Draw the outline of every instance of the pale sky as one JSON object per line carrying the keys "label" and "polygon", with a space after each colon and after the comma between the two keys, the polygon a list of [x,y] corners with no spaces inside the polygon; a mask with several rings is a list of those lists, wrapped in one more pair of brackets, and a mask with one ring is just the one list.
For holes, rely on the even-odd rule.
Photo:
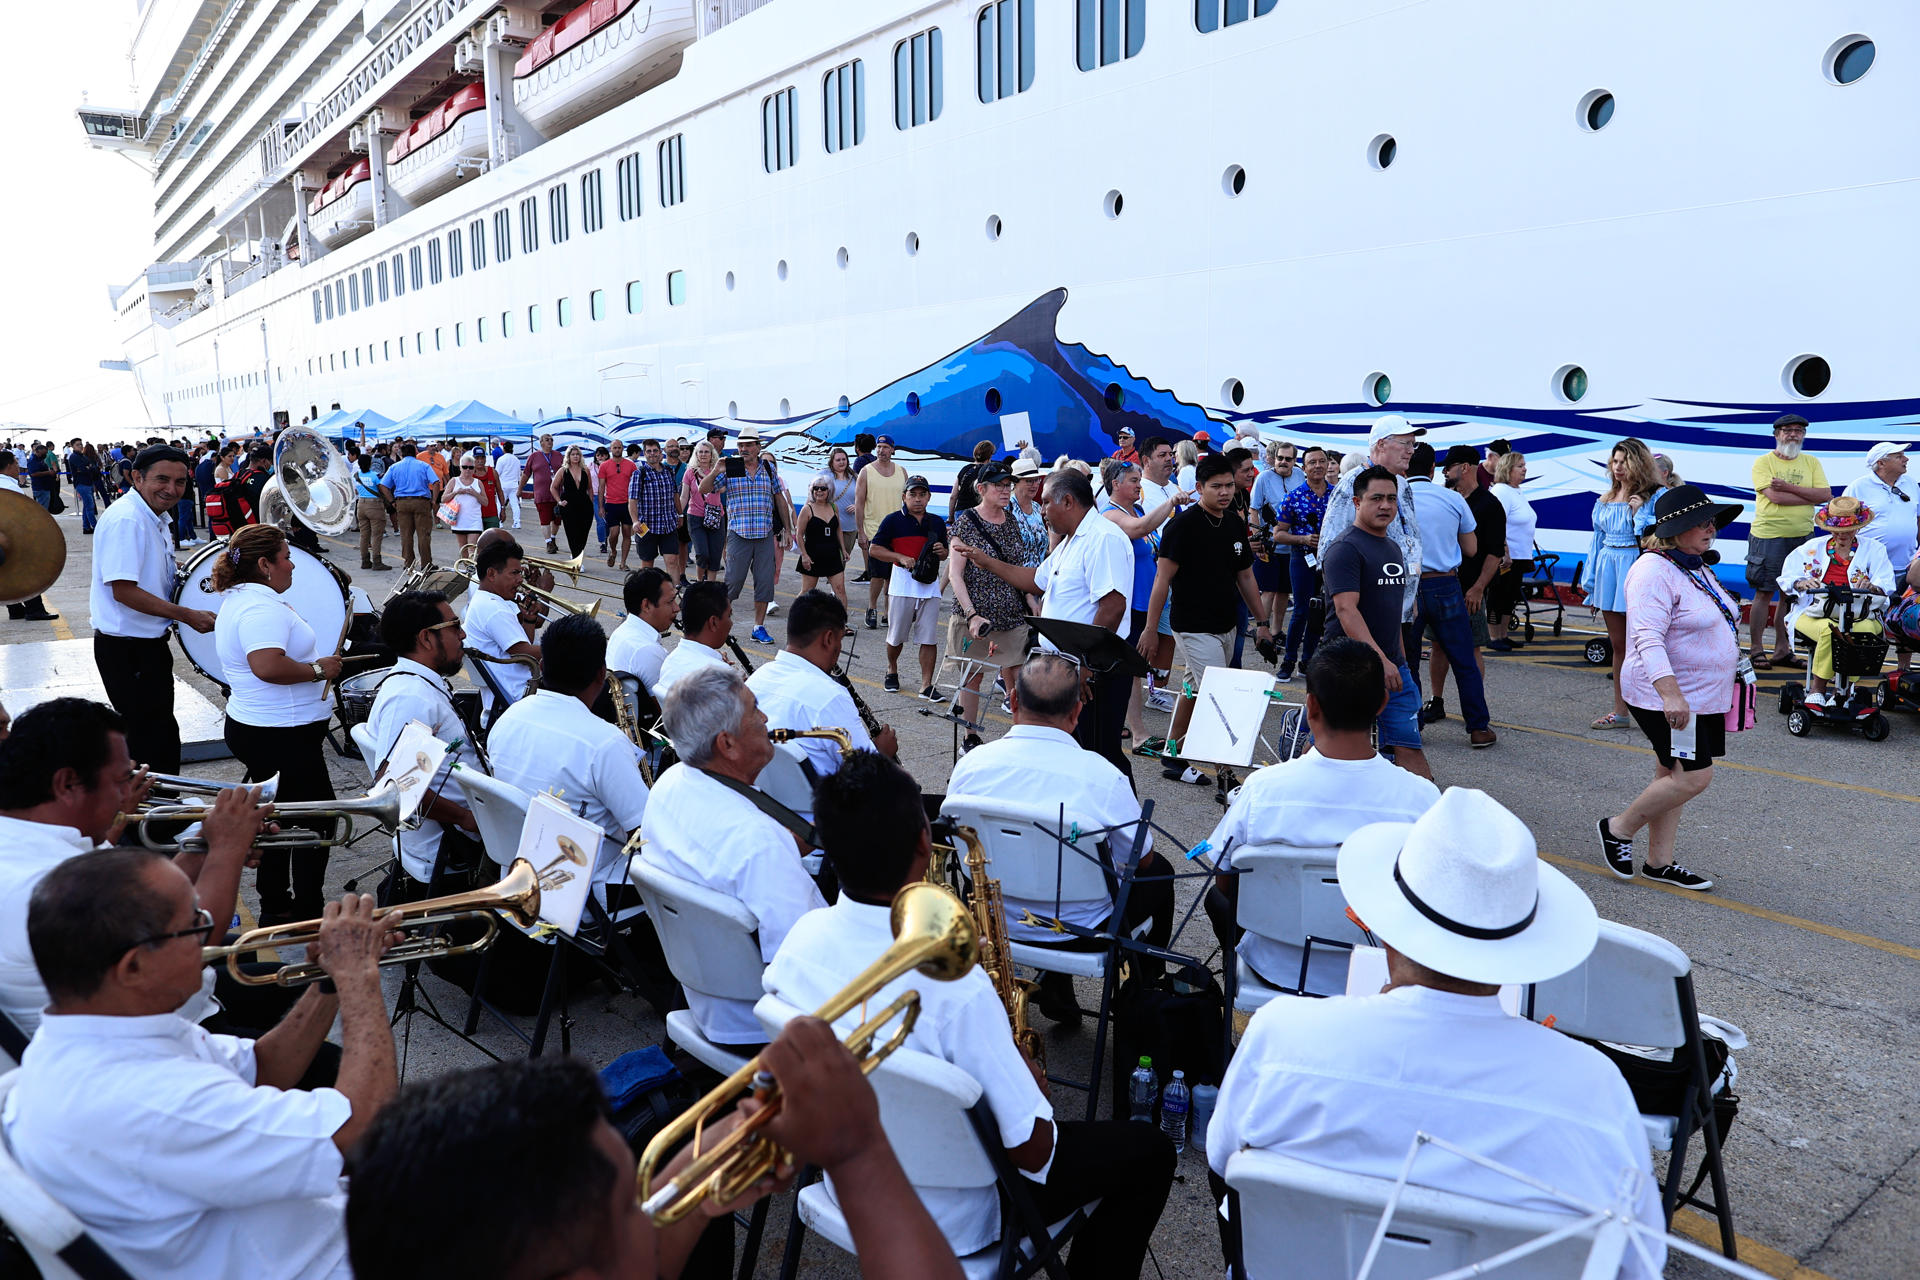
{"label": "pale sky", "polygon": [[27,51],[0,81],[0,116],[9,127],[7,198],[0,200],[0,246],[4,246],[7,305],[0,323],[0,424],[19,423],[14,435],[118,437],[149,428],[129,374],[100,370],[98,360],[123,358],[107,293],[108,284],[124,284],[150,260],[151,180],[145,171],[117,154],[89,149],[74,113],[85,91],[94,106],[132,106],[127,57],[135,0],[86,0],[80,28],[86,38],[59,42],[56,54]]}

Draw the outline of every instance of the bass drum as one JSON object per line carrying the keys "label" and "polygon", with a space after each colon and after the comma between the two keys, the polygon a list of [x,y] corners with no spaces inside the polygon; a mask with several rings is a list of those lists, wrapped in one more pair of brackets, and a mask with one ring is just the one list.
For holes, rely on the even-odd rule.
{"label": "bass drum", "polygon": [[[283,598],[313,629],[323,657],[337,654],[343,645],[350,623],[348,581],[326,559],[296,546],[288,546],[295,566],[291,584]],[[173,595],[173,604],[218,613],[224,596],[212,589],[211,571],[217,557],[227,552],[224,539],[197,551],[183,567]],[[196,670],[226,691],[228,687],[218,658],[215,632],[203,634],[176,624],[175,631],[183,652]]]}

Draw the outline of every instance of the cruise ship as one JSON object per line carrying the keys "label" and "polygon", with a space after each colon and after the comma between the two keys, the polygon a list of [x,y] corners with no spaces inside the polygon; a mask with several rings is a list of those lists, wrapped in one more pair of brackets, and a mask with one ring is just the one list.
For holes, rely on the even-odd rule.
{"label": "cruise ship", "polygon": [[886,431],[938,479],[983,440],[1090,458],[1112,452],[1119,427],[1178,439],[1251,421],[1266,436],[1351,448],[1381,412],[1405,413],[1438,445],[1502,437],[1529,455],[1543,545],[1579,558],[1611,441],[1636,434],[1713,492],[1749,501],[1748,471],[1779,413],[1802,412],[1835,487],[1856,478],[1875,440],[1910,438],[1920,414],[1911,295],[1920,274],[1920,8],[1893,0],[1624,0],[1600,7],[1517,0],[459,0],[141,0],[131,52],[136,104],[78,112],[93,145],[127,153],[153,172],[152,265],[111,288],[130,372],[157,427],[242,432],[347,408],[394,417],[470,398],[580,440],[758,424],[807,461],[862,431]]}

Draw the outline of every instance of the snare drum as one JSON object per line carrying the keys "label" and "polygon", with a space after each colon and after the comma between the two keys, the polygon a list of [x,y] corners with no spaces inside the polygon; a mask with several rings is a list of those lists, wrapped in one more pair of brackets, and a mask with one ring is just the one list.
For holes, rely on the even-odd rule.
{"label": "snare drum", "polygon": [[336,703],[342,727],[350,732],[352,727],[368,722],[381,682],[393,673],[390,666],[345,677],[336,685]]}
{"label": "snare drum", "polygon": [[[325,655],[337,654],[344,642],[350,623],[348,581],[327,560],[294,545],[289,547],[295,566],[292,582],[282,599],[312,627]],[[227,552],[224,539],[197,551],[183,566],[173,594],[173,604],[218,613],[224,596],[212,589],[211,572],[216,557]],[[196,671],[227,690],[218,656],[215,632],[202,634],[189,628],[175,627],[179,645]]]}

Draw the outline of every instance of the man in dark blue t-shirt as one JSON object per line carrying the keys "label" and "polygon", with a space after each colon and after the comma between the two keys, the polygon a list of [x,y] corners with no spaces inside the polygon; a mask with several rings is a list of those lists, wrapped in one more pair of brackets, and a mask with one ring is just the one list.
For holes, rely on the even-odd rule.
{"label": "man in dark blue t-shirt", "polygon": [[1350,529],[1322,552],[1324,585],[1331,608],[1326,634],[1354,638],[1376,649],[1385,669],[1388,699],[1377,720],[1379,747],[1391,750],[1396,763],[1421,777],[1432,777],[1422,747],[1418,718],[1419,694],[1403,654],[1402,611],[1408,571],[1400,545],[1384,535],[1398,514],[1398,481],[1386,468],[1373,464],[1354,475],[1355,520]]}

